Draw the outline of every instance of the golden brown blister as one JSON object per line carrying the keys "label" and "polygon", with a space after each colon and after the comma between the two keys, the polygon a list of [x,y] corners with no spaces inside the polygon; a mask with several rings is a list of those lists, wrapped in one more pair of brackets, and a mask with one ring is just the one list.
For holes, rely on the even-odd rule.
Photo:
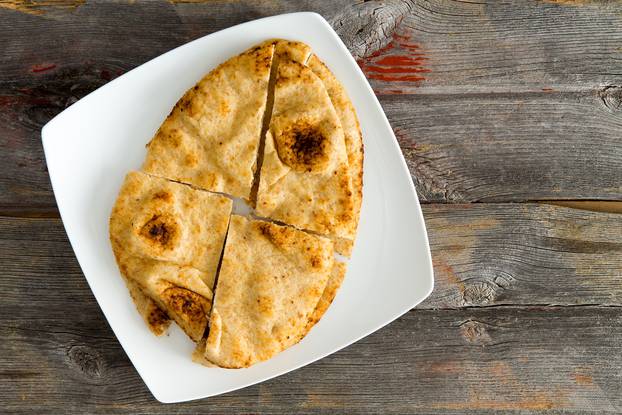
{"label": "golden brown blister", "polygon": [[[129,255],[113,241],[113,249],[121,272],[124,277],[135,284],[138,289],[169,317],[174,320],[187,335],[195,342],[200,341],[207,326],[213,295],[211,290],[204,283],[205,276],[202,272],[194,268],[157,260]],[[137,308],[151,329],[154,324],[158,327],[159,321],[152,322],[149,318],[158,317],[143,314],[139,303],[135,302]],[[138,301],[143,301],[143,297],[137,297]]]}

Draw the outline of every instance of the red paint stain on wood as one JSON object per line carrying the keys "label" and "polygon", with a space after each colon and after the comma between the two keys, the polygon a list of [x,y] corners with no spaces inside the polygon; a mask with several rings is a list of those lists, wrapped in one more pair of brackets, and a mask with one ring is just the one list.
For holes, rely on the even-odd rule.
{"label": "red paint stain on wood", "polygon": [[56,68],[57,66],[56,64],[52,64],[47,63],[43,64],[37,64],[32,66],[31,68],[31,72],[35,73],[39,73],[48,71]]}
{"label": "red paint stain on wood", "polygon": [[545,92],[552,92],[555,90],[552,88],[542,88],[542,91]]}
{"label": "red paint stain on wood", "polygon": [[[431,71],[424,66],[428,59],[420,49],[420,46],[412,42],[411,35],[407,33],[402,34],[394,33],[391,42],[368,57],[359,60],[358,63],[361,68],[369,79],[390,82],[420,82],[426,79],[422,74],[428,73]],[[402,93],[401,89],[389,89],[384,93]]]}

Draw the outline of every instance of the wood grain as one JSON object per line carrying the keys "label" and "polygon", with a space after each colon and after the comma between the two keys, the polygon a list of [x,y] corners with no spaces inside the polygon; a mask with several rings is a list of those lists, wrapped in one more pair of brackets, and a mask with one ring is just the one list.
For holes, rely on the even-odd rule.
{"label": "wood grain", "polygon": [[0,0],[0,8],[11,10],[34,15],[43,15],[50,11],[59,10],[63,11],[72,10],[84,4],[86,0]]}
{"label": "wood grain", "polygon": [[602,85],[622,85],[622,3],[613,1],[575,2],[576,8],[559,2],[527,1],[468,1],[420,0],[409,2],[390,1],[351,6],[333,17],[333,24],[356,55],[377,93],[485,92],[573,90],[590,90]]}
{"label": "wood grain", "polygon": [[[44,2],[5,0],[0,3],[0,22],[6,29],[0,33],[0,41],[5,47],[0,83],[10,82],[25,86],[41,80],[40,75],[71,70],[104,72],[104,77],[113,77],[187,41],[248,20],[286,12],[305,10],[315,11],[328,18],[363,66],[377,93],[437,91],[489,91],[592,90],[596,87],[622,85],[621,59],[622,55],[622,5],[618,2],[593,2],[580,7],[536,0],[480,2],[433,0],[366,2],[340,0],[259,2],[252,5],[223,0],[194,3],[158,1],[106,2],[86,2],[78,1]],[[40,17],[31,13],[52,13]]]}
{"label": "wood grain", "polygon": [[[444,309],[498,305],[572,305],[622,306],[622,215],[579,210],[549,205],[523,204],[473,204],[468,205],[429,205],[424,207],[424,215],[429,234],[435,273],[435,288],[431,297],[422,304],[422,308]],[[92,304],[92,295],[83,278],[59,219],[0,217],[0,277],[4,294],[0,308],[11,315],[17,308],[27,316],[61,317],[68,312],[79,312],[86,304]]]}
{"label": "wood grain", "polygon": [[436,202],[470,202],[517,201],[545,199],[587,199],[622,200],[622,110],[607,107],[598,92],[588,93],[558,93],[507,94],[503,93],[483,94],[384,96],[380,100],[396,133],[421,199]]}
{"label": "wood grain", "polygon": [[550,204],[568,207],[572,208],[599,212],[622,213],[622,202],[616,201],[554,201]]}
{"label": "wood grain", "polygon": [[622,215],[581,210],[555,206],[530,204],[496,204],[428,205],[423,208],[434,263],[435,287],[433,294],[419,308],[452,308],[497,305],[622,305]]}
{"label": "wood grain", "polygon": [[[609,108],[598,93],[556,93],[523,94],[395,95],[381,97],[381,102],[397,136],[422,202],[497,202],[535,200],[585,199],[622,200],[622,109]],[[10,102],[0,114],[0,211],[56,209],[45,164],[38,131],[48,119],[89,90],[88,86],[77,84],[72,88],[63,88],[58,80],[48,84],[43,92],[6,91],[5,102]],[[97,73],[92,73],[89,79],[96,83]]]}
{"label": "wood grain", "polygon": [[[10,30],[0,31],[0,44],[6,44],[0,77],[0,211],[12,214],[21,210],[44,212],[56,209],[39,140],[42,125],[73,102],[122,73],[167,50],[201,35],[261,16],[302,8],[320,12],[330,19],[356,54],[369,57],[362,65],[378,92],[409,92],[417,95],[382,97],[382,103],[399,138],[422,200],[437,202],[504,201],[571,199],[622,200],[622,87],[617,72],[620,67],[616,50],[606,49],[618,44],[618,29],[622,8],[610,3],[598,6],[570,7],[536,2],[527,7],[511,2],[495,2],[487,5],[458,2],[369,2],[362,5],[350,2],[262,3],[247,8],[225,0],[203,4],[175,4],[158,2],[112,3],[87,3],[76,8],[57,7],[43,17],[0,8],[0,24]],[[426,81],[378,80],[373,71],[392,77],[426,77]],[[382,70],[383,64],[412,67],[411,75]],[[404,31],[417,28],[417,41]],[[545,54],[553,63],[534,58]],[[502,66],[481,66],[494,61]]]}
{"label": "wood grain", "polygon": [[95,305],[91,302],[57,317],[44,316],[28,317],[25,312],[0,315],[0,355],[0,398],[4,413],[188,413],[377,413],[494,413],[505,410],[540,411],[590,411],[614,413],[622,409],[622,385],[619,368],[622,364],[622,310],[618,308],[539,308],[525,309],[501,308],[446,311],[414,310],[378,332],[334,355],[279,378],[225,395],[173,406],[160,405],[151,396],[126,357]]}

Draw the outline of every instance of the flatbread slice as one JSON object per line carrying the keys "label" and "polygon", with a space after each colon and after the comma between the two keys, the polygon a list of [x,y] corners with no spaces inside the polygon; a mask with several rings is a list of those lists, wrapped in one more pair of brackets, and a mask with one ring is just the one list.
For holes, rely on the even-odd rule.
{"label": "flatbread slice", "polygon": [[328,239],[308,234],[289,227],[262,221],[251,220],[235,215],[232,217],[217,285],[214,304],[210,320],[210,329],[205,348],[205,358],[220,367],[233,368],[247,367],[255,363],[266,360],[299,341],[305,333],[309,320],[323,292],[333,268],[333,243]]}
{"label": "flatbread slice", "polygon": [[194,189],[188,186],[138,172],[130,172],[125,179],[110,218],[110,236],[112,244],[130,255],[170,262],[183,266],[196,268],[205,274],[205,284],[212,289],[224,241],[232,208],[232,201],[224,196]]}
{"label": "flatbread slice", "polygon": [[289,224],[301,229],[308,230],[332,237],[353,239],[356,225],[353,193],[343,131],[338,117],[321,80],[307,67],[292,60],[281,60],[277,72],[274,94],[274,105],[269,128],[266,135],[263,161],[260,175],[256,209],[257,214]]}
{"label": "flatbread slice", "polygon": [[[197,342],[201,340],[207,327],[208,320],[213,298],[212,290],[204,284],[205,274],[196,269],[167,262],[129,255],[113,244],[113,248],[122,275],[129,281],[134,284],[138,290],[153,301],[153,305],[148,303],[150,308],[154,305],[175,321],[193,341]],[[145,312],[142,308],[143,298],[139,297],[135,303],[139,312],[145,318]],[[147,325],[152,329],[149,320]]]}
{"label": "flatbread slice", "polygon": [[[125,179],[110,218],[110,239],[117,263],[139,312],[151,330],[158,335],[164,332],[168,326],[160,312],[174,320],[195,342],[200,340],[206,328],[213,295],[212,288],[228,225],[232,204],[231,200],[219,195],[193,189],[188,186],[137,172],[130,172]],[[164,321],[151,321],[156,317]]]}
{"label": "flatbread slice", "polygon": [[[338,116],[343,129],[353,191],[354,213],[355,229],[357,228],[359,219],[362,200],[364,148],[360,126],[354,107],[351,101],[342,85],[322,61],[313,53],[309,59],[307,64],[312,71],[321,79],[326,89]],[[352,248],[352,241],[347,239],[336,241],[336,247],[337,251],[344,255],[350,256]]]}
{"label": "flatbread slice", "polygon": [[274,44],[267,43],[255,47],[223,63],[203,78],[180,99],[149,144],[146,159],[142,168],[146,172],[178,181],[191,184],[203,189],[226,193],[249,200],[253,180],[262,127],[262,120],[265,109]]}

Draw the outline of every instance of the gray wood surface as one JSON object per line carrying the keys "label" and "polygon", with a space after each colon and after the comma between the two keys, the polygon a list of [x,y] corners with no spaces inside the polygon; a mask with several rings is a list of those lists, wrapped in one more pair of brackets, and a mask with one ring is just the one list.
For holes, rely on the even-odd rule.
{"label": "gray wood surface", "polygon": [[[436,291],[421,307],[361,342],[314,365],[268,383],[198,403],[176,406],[175,412],[190,413],[197,410],[216,413],[224,410],[284,412],[344,411],[363,412],[374,410],[395,413],[425,409],[437,413],[483,412],[515,408],[528,410],[563,409],[620,410],[622,386],[619,377],[622,352],[622,265],[620,255],[622,240],[620,215],[535,204],[478,204],[470,205],[431,205],[424,208],[435,266]],[[4,295],[0,308],[0,376],[8,381],[0,389],[0,400],[9,411],[126,412],[169,412],[153,400],[117,343],[86,284],[58,218],[0,218],[0,253],[3,266],[0,272]]]}
{"label": "gray wood surface", "polygon": [[549,1],[523,0],[467,1],[451,0],[389,1],[355,5],[333,17],[333,24],[360,59],[360,63],[378,93],[473,92],[490,91],[503,92],[563,90],[591,90],[601,86],[622,84],[621,62],[622,58],[622,25],[620,21],[620,3],[616,1],[555,0]]}
{"label": "gray wood surface", "polygon": [[[355,53],[370,56],[360,62],[378,94],[410,94],[381,100],[399,138],[423,201],[447,202],[570,199],[619,200],[622,196],[622,27],[619,4],[593,2],[584,6],[515,2],[469,3],[444,1],[351,4],[322,1],[295,5],[282,2],[243,6],[237,3],[177,4],[155,2],[101,3],[35,9],[39,15],[0,8],[0,23],[9,30],[0,31],[0,44],[5,44],[0,75],[0,206],[4,212],[26,209],[33,212],[54,210],[54,201],[39,141],[40,127],[68,105],[122,73],[186,41],[256,17],[292,10],[316,10],[329,18]],[[433,67],[406,75],[392,70],[416,70],[421,63]],[[399,78],[422,75],[427,80],[402,82]],[[381,67],[389,59],[397,68]]]}
{"label": "gray wood surface", "polygon": [[436,311],[415,309],[383,329],[332,356],[281,377],[232,393],[195,402],[165,406],[153,399],[126,357],[96,305],[92,304],[68,309],[63,317],[41,315],[33,321],[26,314],[30,309],[26,304],[23,314],[1,319],[0,329],[1,377],[0,397],[4,411],[14,413],[299,413],[496,413],[501,410],[544,411],[586,411],[618,413],[622,405],[622,385],[619,368],[622,363],[622,315],[619,308],[566,307],[556,308],[491,308]]}
{"label": "gray wood surface", "polygon": [[[0,413],[473,413],[622,413],[622,53],[622,2],[601,0],[491,1],[470,0],[302,1],[239,2],[228,0],[125,1],[111,2],[75,0],[41,1],[0,0],[0,313]],[[45,122],[84,95],[155,56],[191,40],[235,24],[274,14],[304,10],[317,11],[328,19],[356,57],[378,95],[397,136],[422,202],[434,261],[435,290],[425,302],[385,328],[334,355],[282,377],[216,398],[165,407],[153,399],[120,347],[89,290],[58,217],[40,142],[40,129]]]}
{"label": "gray wood surface", "polygon": [[550,93],[514,93],[384,96],[381,101],[396,134],[422,200],[434,202],[480,202],[561,199],[583,199],[622,200],[622,107],[612,109],[606,106],[601,96],[595,93]]}
{"label": "gray wood surface", "polygon": [[[381,103],[393,127],[413,177],[421,200],[425,202],[520,201],[526,200],[579,199],[622,200],[622,108],[607,106],[605,97],[594,92],[556,92],[552,93],[508,94],[504,93],[447,95],[443,94],[381,96]],[[55,205],[39,138],[39,130],[53,112],[50,107],[30,104],[17,90],[21,101],[0,114],[0,208],[8,209],[51,210]],[[58,89],[58,95],[50,99],[54,102],[66,102],[74,91]]]}
{"label": "gray wood surface", "polygon": [[[447,309],[478,306],[506,305],[521,306],[622,306],[622,219],[622,215],[603,212],[593,212],[550,205],[531,204],[497,204],[425,205],[423,210],[428,230],[434,266],[435,292],[418,308]],[[67,239],[60,218],[22,218],[0,217],[0,279],[5,289],[0,307],[6,307],[7,314],[28,305],[43,315],[62,318],[68,307],[81,307],[92,304],[93,299]],[[58,298],[57,293],[62,293],[63,299]]]}
{"label": "gray wood surface", "polygon": [[433,293],[419,308],[456,308],[474,306],[507,305],[563,305],[567,306],[586,305],[622,306],[622,214],[594,212],[549,205],[548,204],[499,204],[427,205],[423,209],[428,231],[434,266],[435,288]]}

